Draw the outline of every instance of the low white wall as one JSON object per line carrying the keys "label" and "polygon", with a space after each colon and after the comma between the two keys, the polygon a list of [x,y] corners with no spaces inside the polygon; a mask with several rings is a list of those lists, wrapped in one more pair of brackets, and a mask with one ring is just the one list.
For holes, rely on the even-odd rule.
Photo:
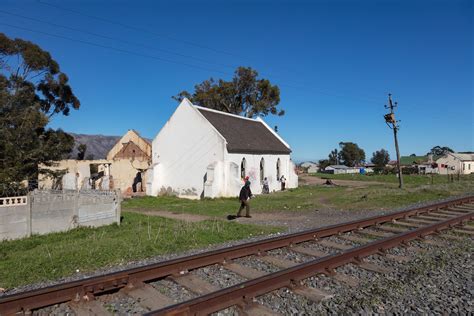
{"label": "low white wall", "polygon": [[0,240],[9,239],[15,239],[29,236],[32,234],[44,234],[53,232],[64,231],[81,226],[91,226],[95,227],[115,223],[120,223],[120,217],[121,211],[120,204],[121,200],[119,191],[42,191],[36,190],[25,197],[25,203],[12,204],[0,203]]}

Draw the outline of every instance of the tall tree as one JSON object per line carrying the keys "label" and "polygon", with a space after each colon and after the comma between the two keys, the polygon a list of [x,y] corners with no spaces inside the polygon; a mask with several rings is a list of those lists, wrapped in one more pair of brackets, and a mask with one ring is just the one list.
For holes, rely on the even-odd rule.
{"label": "tall tree", "polygon": [[330,164],[328,159],[322,159],[318,161],[319,168],[322,172],[327,166],[332,165]]}
{"label": "tall tree", "polygon": [[431,154],[433,155],[440,156],[445,154],[449,152],[453,153],[454,151],[450,148],[446,146],[440,147],[442,146],[435,146],[426,154]]}
{"label": "tall tree", "polygon": [[376,165],[374,166],[379,170],[384,168],[388,163],[390,161],[390,157],[388,151],[384,149],[382,149],[375,151],[372,155],[371,162]]}
{"label": "tall tree", "polygon": [[74,144],[74,138],[60,130],[55,130],[46,127],[51,117],[57,114],[69,115],[70,109],[77,109],[81,106],[68,83],[68,77],[60,71],[58,63],[52,59],[50,54],[31,42],[20,39],[11,39],[0,32],[0,183],[13,186],[23,180],[36,180],[38,175],[38,164],[42,163],[48,165],[54,160],[59,160],[70,152]]}
{"label": "tall tree", "polygon": [[338,165],[339,163],[338,155],[338,151],[337,149],[333,149],[328,156],[328,161],[330,165]]}
{"label": "tall tree", "polygon": [[341,149],[338,155],[339,155],[339,160],[345,165],[351,167],[353,167],[360,164],[365,161],[365,154],[364,150],[360,148],[357,144],[350,142],[340,142],[339,145]]}
{"label": "tall tree", "polygon": [[186,97],[194,104],[209,108],[234,114],[243,115],[247,117],[264,116],[271,114],[280,116],[285,114],[284,110],[277,109],[280,99],[280,90],[276,85],[272,85],[268,79],[259,79],[257,71],[249,67],[238,67],[231,81],[226,81],[222,79],[215,80],[211,78],[199,84],[195,85],[195,90],[192,94],[187,91],[183,91],[172,98],[180,102]]}

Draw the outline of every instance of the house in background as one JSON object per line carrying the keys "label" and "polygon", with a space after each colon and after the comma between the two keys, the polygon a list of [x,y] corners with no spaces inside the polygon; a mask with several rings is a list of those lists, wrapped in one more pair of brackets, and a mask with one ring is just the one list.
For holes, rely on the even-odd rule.
{"label": "house in background", "polygon": [[470,153],[452,153],[448,152],[443,156],[437,159],[436,161],[438,168],[440,174],[469,174],[474,173],[474,154]]}
{"label": "house in background", "polygon": [[324,173],[335,174],[359,174],[360,172],[360,168],[358,167],[350,167],[343,165],[329,165],[331,166],[327,166],[324,170]]}
{"label": "house in background", "polygon": [[147,182],[147,193],[153,196],[167,194],[196,199],[206,197],[229,197],[238,196],[244,178],[248,176],[251,183],[252,192],[257,194],[262,192],[262,181],[267,178],[270,191],[280,190],[281,185],[279,180],[283,175],[286,179],[286,188],[293,188],[298,186],[298,180],[294,165],[290,158],[291,149],[289,145],[271,128],[260,118],[252,119],[239,116],[193,105],[189,100],[184,99],[153,141],[152,170],[148,173]]}
{"label": "house in background", "polygon": [[[420,156],[413,155],[407,156],[400,156],[400,164],[405,173],[422,174],[434,174],[438,173],[438,169],[435,164],[436,156],[430,155]],[[391,160],[388,165],[393,168],[397,167],[397,160]]]}
{"label": "house in background", "polygon": [[[130,196],[133,192],[132,187],[136,176],[139,172],[142,179],[141,186],[139,184],[136,191],[145,192],[146,172],[151,164],[151,154],[152,150],[151,145],[147,140],[141,137],[137,131],[131,129],[119,140],[117,142],[107,154],[107,159],[110,163],[110,174],[113,179],[113,184],[115,189],[120,189],[125,196]],[[98,172],[102,171],[100,168]]]}
{"label": "house in background", "polygon": [[309,162],[304,162],[300,164],[300,167],[305,171],[303,172],[312,173],[316,173],[319,171],[319,167],[318,163],[313,163],[315,162],[307,161]]}

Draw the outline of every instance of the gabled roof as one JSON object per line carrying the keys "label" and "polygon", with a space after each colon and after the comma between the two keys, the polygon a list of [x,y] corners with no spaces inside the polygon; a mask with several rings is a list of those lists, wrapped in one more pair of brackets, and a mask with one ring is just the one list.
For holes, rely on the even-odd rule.
{"label": "gabled roof", "polygon": [[474,161],[474,154],[455,153],[449,153],[449,154],[462,161]]}
{"label": "gabled roof", "polygon": [[265,154],[290,154],[291,150],[278,135],[274,132],[260,119],[252,119],[205,108],[197,106],[194,106],[215,129],[224,137],[227,142],[227,152],[232,153]]}
{"label": "gabled roof", "polygon": [[136,131],[132,129],[127,131],[116,143],[109,151],[107,155],[107,160],[113,160],[119,152],[125,153],[124,152],[123,148],[128,146],[127,145],[131,142],[136,146],[147,156],[151,156],[151,145],[149,141],[142,137],[141,138],[140,134]]}
{"label": "gabled roof", "polygon": [[331,165],[325,168],[325,169],[329,168],[336,169],[348,169],[353,168],[355,167],[350,167],[343,165]]}
{"label": "gabled roof", "polygon": [[319,164],[314,162],[308,161],[306,162],[301,163],[301,165],[299,166],[306,167],[315,166],[319,166]]}
{"label": "gabled roof", "polygon": [[428,161],[428,156],[403,156],[401,157],[400,158],[400,164],[403,165],[407,165],[420,164],[420,163]]}

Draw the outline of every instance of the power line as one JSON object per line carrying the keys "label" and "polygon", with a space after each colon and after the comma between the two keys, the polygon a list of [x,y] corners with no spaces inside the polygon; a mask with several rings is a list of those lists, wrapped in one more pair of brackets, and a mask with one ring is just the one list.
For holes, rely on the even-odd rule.
{"label": "power line", "polygon": [[[8,23],[0,22],[0,25],[3,25],[14,28],[28,31],[34,33],[36,33],[67,40],[79,43],[115,51],[122,53],[153,59],[169,63],[186,66],[192,68],[201,70],[210,71],[230,76],[234,74],[214,69],[199,66],[187,63],[184,63],[148,54],[145,54],[129,50],[96,43],[92,42],[46,32],[13,25]],[[280,86],[286,86],[294,89],[308,91],[328,96],[345,99],[351,99],[360,102],[367,103],[367,100],[363,100],[359,98],[350,97],[343,95],[330,93],[317,89],[301,86],[303,87],[299,87],[295,86],[284,83],[280,83]]]}
{"label": "power line", "polygon": [[70,12],[79,15],[85,16],[89,18],[93,19],[107,23],[136,31],[147,33],[152,35],[158,37],[164,38],[172,41],[179,42],[192,46],[211,51],[217,53],[229,55],[241,58],[241,57],[232,53],[226,51],[220,50],[197,43],[185,40],[180,39],[170,36],[164,34],[160,34],[143,28],[130,25],[119,22],[96,16],[88,14],[78,11],[66,8],[53,4],[39,0],[36,1],[43,5],[53,7],[57,9]]}
{"label": "power line", "polygon": [[43,20],[22,15],[6,11],[0,9],[1,13],[41,23],[65,29],[83,33],[105,39],[112,40],[124,43],[131,45],[140,46],[145,48],[163,52],[165,53],[172,54],[182,57],[193,59],[201,62],[219,66],[229,68],[235,69],[237,66],[217,63],[213,62],[193,56],[179,53],[174,51],[169,50],[155,47],[114,37],[108,36],[85,30],[55,23]]}
{"label": "power line", "polygon": [[[37,0],[37,2],[43,5],[48,6],[64,11],[69,12],[107,23],[136,31],[150,34],[154,36],[160,37],[174,41],[183,43],[212,51],[218,53],[237,57],[241,59],[249,61],[249,58],[213,48],[189,41],[180,39],[163,34],[159,34],[142,27],[135,26],[96,16],[60,6],[41,0]],[[318,93],[334,97],[357,100],[359,102],[366,102],[370,99],[370,102],[378,102],[378,98],[369,97],[365,96],[364,99],[344,96],[339,94],[329,93],[322,90],[311,88],[304,83],[291,80],[293,83],[306,85],[300,88],[290,85],[284,83],[279,85],[290,87],[296,89],[303,89],[307,90],[309,89],[318,91]],[[294,73],[295,69],[288,69]],[[187,57],[195,59],[192,55]],[[229,65],[220,65],[225,67],[229,67]],[[209,61],[200,60],[207,63]],[[276,76],[273,74],[267,74],[268,75]],[[278,77],[282,77],[277,75],[276,75]]]}
{"label": "power line", "polygon": [[[197,43],[186,40],[179,39],[174,37],[163,34],[161,34],[151,31],[148,29],[127,24],[113,20],[104,18],[81,12],[76,10],[70,9],[60,6],[41,0],[37,0],[38,3],[47,6],[52,7],[64,11],[73,13],[77,15],[83,16],[103,22],[118,26],[140,32],[141,33],[145,33],[177,42],[185,43],[185,44],[209,50],[218,53],[236,57],[251,62],[251,61],[248,57],[237,55],[237,54],[217,49]],[[304,83],[291,80],[293,82],[297,84],[304,84]],[[294,73],[296,69],[287,69]],[[330,94],[324,93],[330,96],[335,96],[334,94]],[[269,75],[275,76],[275,74],[266,74]],[[375,97],[372,101],[376,100]],[[229,65],[223,65],[227,67]],[[292,86],[286,85],[290,87]]]}
{"label": "power line", "polygon": [[202,70],[210,71],[227,75],[232,75],[231,73],[223,72],[219,70],[207,68],[187,63],[183,63],[160,57],[146,54],[138,53],[133,51],[95,43],[87,41],[50,33],[17,26],[2,22],[0,22],[0,25],[8,26],[13,28],[25,30],[31,32],[45,35],[59,38],[64,39],[75,42],[77,42],[89,45],[103,48],[116,51],[123,53],[134,55],[142,57],[154,59],[169,63],[181,65]]}

